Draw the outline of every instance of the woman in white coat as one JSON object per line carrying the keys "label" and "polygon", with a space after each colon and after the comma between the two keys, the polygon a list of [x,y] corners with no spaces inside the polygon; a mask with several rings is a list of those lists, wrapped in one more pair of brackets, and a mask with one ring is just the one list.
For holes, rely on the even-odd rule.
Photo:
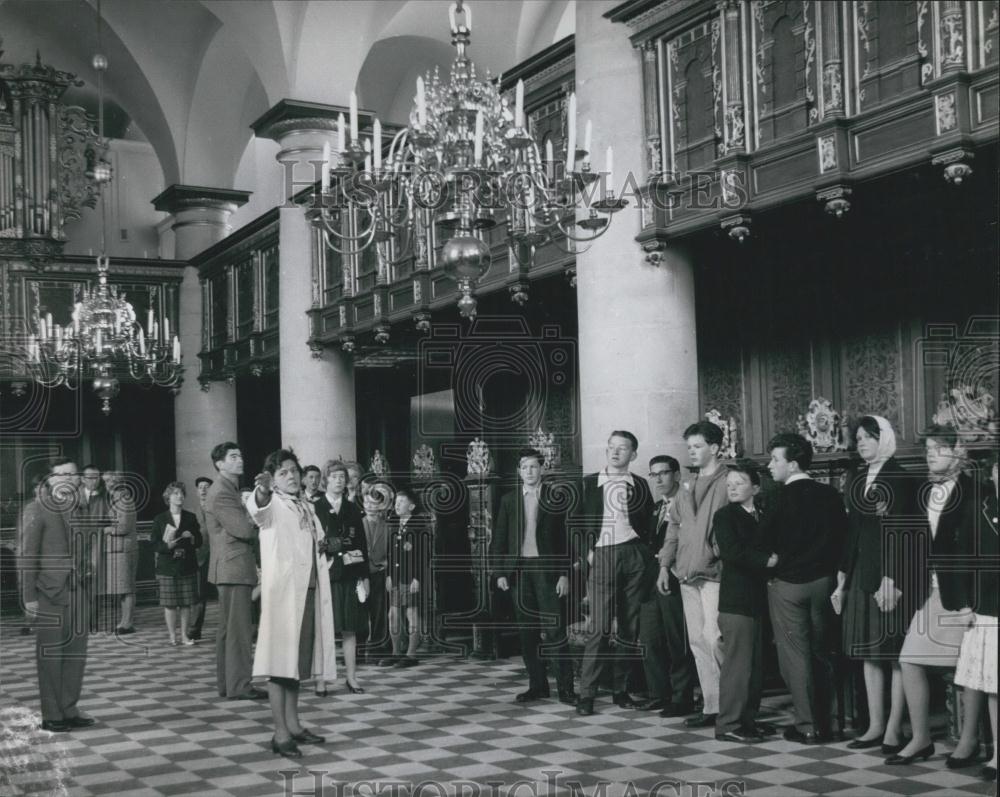
{"label": "woman in white coat", "polygon": [[264,472],[257,476],[254,490],[245,499],[247,510],[260,529],[261,579],[261,614],[252,677],[268,679],[267,688],[275,726],[271,745],[273,753],[290,758],[300,758],[302,754],[296,743],[321,744],[326,740],[301,727],[298,716],[298,698],[300,681],[315,678],[331,681],[336,679],[336,670],[332,605],[326,557],[322,555],[323,531],[310,503],[300,496],[301,468],[292,450],[281,449],[270,454],[264,462]]}

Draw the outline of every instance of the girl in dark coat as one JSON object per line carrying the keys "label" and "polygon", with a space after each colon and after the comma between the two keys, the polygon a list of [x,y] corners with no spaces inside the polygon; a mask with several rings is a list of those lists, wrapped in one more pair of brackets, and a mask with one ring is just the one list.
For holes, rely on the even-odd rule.
{"label": "girl in dark coat", "polygon": [[[914,536],[904,532],[892,519],[908,517],[914,510],[915,483],[894,457],[896,446],[895,434],[888,420],[880,416],[865,416],[860,421],[856,434],[858,452],[866,465],[852,481],[847,498],[849,530],[848,542],[838,573],[838,586],[831,598],[836,612],[843,613],[843,650],[848,657],[862,660],[869,712],[869,728],[847,746],[854,750],[881,746],[886,755],[898,752],[901,746],[905,701],[898,657],[911,618],[918,608],[917,591],[906,579],[914,564]],[[887,719],[884,706],[886,674],[891,669],[890,711]]]}

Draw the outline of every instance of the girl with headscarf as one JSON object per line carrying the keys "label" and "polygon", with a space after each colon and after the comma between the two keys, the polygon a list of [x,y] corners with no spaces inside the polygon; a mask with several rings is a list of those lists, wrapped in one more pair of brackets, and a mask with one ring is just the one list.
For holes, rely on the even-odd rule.
{"label": "girl with headscarf", "polygon": [[[878,747],[887,755],[897,753],[903,744],[902,729],[905,701],[898,657],[911,618],[918,607],[913,589],[907,583],[907,575],[913,566],[913,542],[893,520],[910,514],[914,511],[915,482],[895,459],[896,439],[890,423],[881,416],[868,415],[861,419],[856,433],[857,449],[865,465],[850,483],[847,499],[849,527],[848,543],[838,571],[838,585],[831,597],[835,612],[843,615],[843,649],[848,657],[862,660],[869,715],[869,729],[847,745],[854,750]],[[890,712],[887,719],[884,706],[886,671],[891,668]]]}

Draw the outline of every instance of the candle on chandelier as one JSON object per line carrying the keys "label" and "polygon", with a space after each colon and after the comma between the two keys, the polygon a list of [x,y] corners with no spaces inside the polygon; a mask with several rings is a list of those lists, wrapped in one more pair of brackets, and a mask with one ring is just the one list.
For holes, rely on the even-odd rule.
{"label": "candle on chandelier", "polygon": [[575,171],[576,128],[576,99],[575,92],[570,95],[569,102],[567,124],[567,136],[566,169],[567,175]]}
{"label": "candle on chandelier", "polygon": [[155,344],[155,343],[159,338],[159,326],[158,322],[154,321],[152,329],[150,336],[150,340],[151,344]]}
{"label": "candle on chandelier", "polygon": [[328,194],[330,186],[330,143],[325,141],[323,145],[322,158],[321,191]]}
{"label": "candle on chandelier", "polygon": [[343,153],[346,147],[345,136],[345,118],[342,112],[338,114],[337,125],[337,140],[338,154]]}
{"label": "candle on chandelier", "polygon": [[357,95],[353,90],[350,94],[349,106],[350,124],[350,137],[352,144],[358,141],[358,116]]}
{"label": "candle on chandelier", "polygon": [[551,139],[547,139],[545,143],[545,148],[546,174],[549,180],[554,179],[554,158],[553,145]]}
{"label": "candle on chandelier", "polygon": [[517,129],[524,128],[524,87],[523,80],[518,80],[516,85],[515,100],[515,115],[514,124]]}
{"label": "candle on chandelier", "polygon": [[374,156],[374,166],[376,171],[380,171],[382,164],[382,127],[380,121],[376,118],[373,125],[373,139],[372,143]]}
{"label": "candle on chandelier", "polygon": [[169,319],[168,317],[164,317],[162,328],[163,332],[163,340],[167,342],[170,338],[170,332]]}
{"label": "candle on chandelier", "polygon": [[37,362],[38,358],[38,345],[36,337],[33,333],[28,336],[28,354],[31,361]]}
{"label": "candle on chandelier", "polygon": [[608,145],[606,152],[605,169],[607,173],[607,191],[613,194],[614,190],[613,163],[613,153],[612,146]]}
{"label": "candle on chandelier", "polygon": [[98,354],[102,353],[103,347],[103,331],[101,328],[97,328],[95,336],[95,344],[96,350]]}
{"label": "candle on chandelier", "polygon": [[482,111],[478,110],[476,116],[474,143],[474,164],[477,166],[481,165],[483,150],[484,126],[484,119]]}
{"label": "candle on chandelier", "polygon": [[46,323],[44,318],[38,318],[39,339],[43,342],[47,341],[47,336]]}
{"label": "candle on chandelier", "polygon": [[175,364],[179,364],[181,359],[181,352],[180,343],[178,337],[175,335],[173,339],[173,361]]}
{"label": "candle on chandelier", "polygon": [[53,322],[53,318],[51,313],[46,313],[45,317],[46,325],[50,333],[54,325]]}
{"label": "candle on chandelier", "polygon": [[154,324],[155,322],[153,309],[149,308],[147,312],[147,334],[152,336]]}
{"label": "candle on chandelier", "polygon": [[585,154],[583,159],[584,165],[589,166],[591,159],[590,153],[592,146],[592,122],[588,119],[585,125],[585,133],[584,144]]}
{"label": "candle on chandelier", "polygon": [[55,344],[57,348],[61,348],[62,345],[63,331],[62,327],[58,325],[55,325],[54,330]]}
{"label": "candle on chandelier", "polygon": [[365,158],[364,167],[366,173],[371,173],[372,169],[371,141],[365,138],[364,143]]}
{"label": "candle on chandelier", "polygon": [[145,356],[145,335],[140,325],[138,333],[138,344],[140,356]]}
{"label": "candle on chandelier", "polygon": [[421,129],[425,128],[427,114],[425,88],[423,78],[418,76],[416,80],[417,92],[416,98],[418,122]]}

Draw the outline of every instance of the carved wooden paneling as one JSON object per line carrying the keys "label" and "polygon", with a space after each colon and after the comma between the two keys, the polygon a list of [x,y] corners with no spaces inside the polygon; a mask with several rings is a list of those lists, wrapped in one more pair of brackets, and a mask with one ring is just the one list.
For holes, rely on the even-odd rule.
{"label": "carved wooden paneling", "polygon": [[726,419],[731,417],[736,419],[742,436],[744,425],[743,396],[743,378],[739,347],[733,347],[727,351],[721,351],[710,354],[699,360],[699,376],[701,383],[701,399],[702,413],[715,409]]}
{"label": "carved wooden paneling", "polygon": [[858,110],[863,111],[918,90],[921,85],[921,73],[925,64],[929,65],[931,34],[930,21],[927,12],[928,3],[909,0],[892,0],[876,2],[869,0],[858,0],[854,5],[854,30],[856,58],[855,72]]}
{"label": "carved wooden paneling", "polygon": [[671,146],[674,170],[684,172],[709,166],[716,156],[716,147],[722,136],[720,21],[715,17],[667,41],[668,62],[669,122],[671,126]]}
{"label": "carved wooden paneling", "polygon": [[977,38],[977,64],[979,68],[993,67],[995,69],[1000,61],[1000,0],[991,0],[987,2],[978,2],[973,4],[978,17],[975,21],[978,33]]}
{"label": "carved wooden paneling", "polygon": [[810,123],[810,112],[815,122],[817,65],[816,58],[816,8],[811,2],[787,0],[782,2],[754,2],[752,28],[754,61],[754,87],[758,144],[762,146],[805,129]]}
{"label": "carved wooden paneling", "polygon": [[887,418],[898,433],[905,434],[901,422],[902,418],[901,397],[903,393],[901,352],[899,330],[894,328],[847,336],[842,340],[840,358],[843,393],[843,407],[838,408],[845,417],[855,420],[866,414],[877,414]]}
{"label": "carved wooden paneling", "polygon": [[767,413],[765,417],[769,427],[767,436],[786,431],[795,431],[799,415],[804,413],[813,397],[811,356],[808,344],[797,344],[789,342],[775,342],[774,348],[767,352],[765,361],[766,370],[765,394]]}

